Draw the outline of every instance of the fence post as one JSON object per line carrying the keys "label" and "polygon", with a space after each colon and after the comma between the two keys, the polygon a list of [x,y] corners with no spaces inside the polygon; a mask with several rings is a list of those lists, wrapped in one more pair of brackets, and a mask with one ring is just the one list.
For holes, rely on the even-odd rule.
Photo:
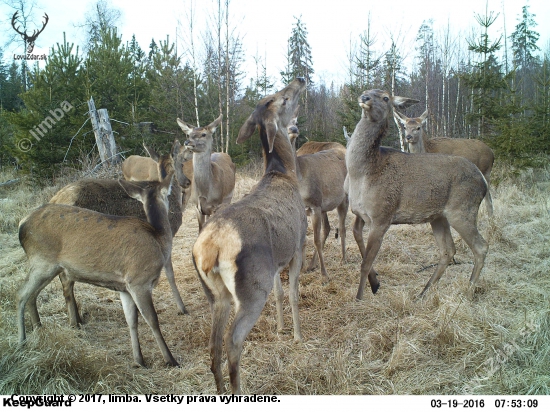
{"label": "fence post", "polygon": [[100,157],[102,163],[109,165],[118,163],[120,159],[116,151],[116,145],[109,118],[107,111],[107,109],[102,109],[96,110],[92,96],[88,102],[90,118],[96,141]]}

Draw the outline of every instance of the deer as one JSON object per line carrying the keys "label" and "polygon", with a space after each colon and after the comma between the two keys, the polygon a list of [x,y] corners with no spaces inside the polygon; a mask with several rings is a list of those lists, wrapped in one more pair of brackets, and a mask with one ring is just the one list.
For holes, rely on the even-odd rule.
{"label": "deer", "polygon": [[[423,297],[431,285],[439,280],[455,254],[455,247],[450,230],[452,226],[465,241],[474,255],[474,266],[470,279],[469,295],[473,294],[474,286],[484,265],[489,246],[477,229],[477,217],[480,204],[486,194],[488,186],[485,177],[474,164],[462,157],[437,154],[411,154],[380,146],[382,138],[386,135],[389,125],[388,120],[393,108],[404,108],[419,101],[399,96],[393,96],[384,91],[375,89],[363,92],[357,100],[362,110],[362,116],[351,137],[346,154],[346,162],[349,179],[348,185],[350,206],[356,217],[354,224],[354,233],[362,258],[360,283],[356,298],[362,300],[367,277],[373,294],[378,291],[380,284],[373,263],[380,249],[383,238],[390,225],[430,223],[439,252],[439,260],[436,270],[418,297]],[[371,225],[365,249],[362,237],[362,229],[366,221]]]}
{"label": "deer", "polygon": [[161,270],[171,255],[172,237],[168,216],[167,197],[170,191],[173,173],[160,182],[136,182],[118,181],[128,195],[142,202],[147,218],[147,223],[135,217],[112,216],[73,206],[48,203],[29,214],[19,223],[19,240],[29,260],[29,276],[18,292],[17,312],[19,343],[23,345],[26,340],[25,325],[25,307],[29,302],[29,310],[32,323],[35,328],[40,326],[40,319],[36,305],[36,296],[53,278],[63,272],[70,282],[78,281],[119,291],[126,320],[129,326],[133,356],[136,364],[145,366],[138,338],[137,323],[138,309],[152,331],[166,363],[172,366],[178,366],[162,335],[152,298],[152,289],[157,284]]}
{"label": "deer", "polygon": [[[311,272],[316,266],[317,255],[319,258],[320,268],[324,284],[330,280],[324,262],[323,249],[331,229],[327,213],[332,210],[337,209],[339,220],[339,229],[343,263],[346,259],[346,232],[345,221],[348,209],[348,200],[347,195],[344,191],[344,182],[347,172],[345,162],[345,147],[336,142],[319,142],[309,141],[296,151],[296,173],[298,177],[300,194],[307,210],[308,215],[313,214],[312,221],[315,251],[306,270]],[[292,146],[295,148],[296,142],[299,132],[297,125],[297,114],[296,112],[287,129]],[[302,154],[298,154],[304,147],[306,148]],[[302,263],[305,265],[305,257]]]}
{"label": "deer", "polygon": [[305,79],[297,78],[280,91],[261,99],[238,133],[237,143],[244,143],[259,128],[264,157],[265,174],[248,195],[220,210],[209,219],[197,239],[192,249],[193,261],[211,308],[212,316],[212,326],[209,344],[212,370],[219,395],[225,391],[222,369],[222,337],[229,318],[232,300],[235,305],[235,315],[225,336],[231,391],[235,394],[241,394],[240,377],[240,360],[244,341],[260,316],[271,290],[275,289],[278,331],[283,331],[281,270],[289,264],[289,292],[294,331],[294,340],[300,342],[302,338],[298,308],[298,282],[307,229],[305,207],[300,195],[296,170],[295,155],[286,129],[298,103],[299,94],[305,89]]}
{"label": "deer", "polygon": [[[158,164],[160,155],[152,148],[143,143],[143,147],[150,157],[146,157],[135,155],[129,156],[122,164],[122,172],[125,180],[132,181],[155,181],[159,180]],[[183,166],[191,157],[188,150],[181,146],[180,142],[176,139],[173,143],[171,149],[171,155],[174,161],[174,166],[176,174],[176,178],[180,186],[185,189],[190,187],[191,181],[183,169],[189,170]]]}
{"label": "deer", "polygon": [[[83,179],[67,185],[58,191],[51,199],[49,203],[70,205],[92,210],[102,213],[119,216],[133,216],[147,222],[147,217],[142,205],[139,201],[128,195],[126,190],[115,180],[109,179]],[[173,184],[168,198],[169,204],[168,217],[172,235],[174,237],[182,224],[182,214],[186,206],[187,189],[183,189],[179,184]],[[78,308],[74,295],[74,282],[70,281],[64,273],[59,274],[69,315],[69,322],[72,327],[77,327],[83,323]],[[164,268],[170,286],[180,314],[188,314],[176,284],[171,255]],[[158,157],[157,171],[157,180],[161,180],[171,173],[177,176],[172,155],[168,153]]]}
{"label": "deer", "polygon": [[345,155],[346,148],[341,144],[337,142],[328,142],[308,141],[301,146],[296,152],[298,156],[315,153],[326,150],[330,150],[332,149],[341,151]]}
{"label": "deer", "polygon": [[211,216],[220,204],[230,204],[235,184],[235,166],[228,154],[224,153],[212,153],[213,135],[222,120],[222,114],[207,127],[196,127],[177,118],[177,123],[188,138],[183,144],[193,152],[193,175],[190,201],[195,207],[200,233],[203,228],[206,216]]}
{"label": "deer", "polygon": [[22,32],[16,25],[16,19],[17,21],[19,11],[16,11],[12,17],[11,24],[15,31],[20,35],[21,35],[24,42],[27,48],[26,51],[29,54],[33,52],[35,44],[36,38],[37,40],[39,34],[44,30],[49,20],[48,14],[44,13],[44,21],[41,29],[37,30],[33,30],[33,34],[29,36],[26,32]]}
{"label": "deer", "polygon": [[[427,109],[420,117],[414,118],[409,118],[395,110],[394,115],[398,121],[405,128],[405,137],[411,153],[437,153],[449,155],[462,156],[469,160],[479,168],[488,184],[490,183],[490,177],[494,161],[494,154],[491,148],[481,141],[476,139],[471,139],[440,137],[428,139],[424,132],[424,127],[428,117]],[[485,199],[485,205],[487,213],[490,218],[493,214],[492,197],[488,189]]]}

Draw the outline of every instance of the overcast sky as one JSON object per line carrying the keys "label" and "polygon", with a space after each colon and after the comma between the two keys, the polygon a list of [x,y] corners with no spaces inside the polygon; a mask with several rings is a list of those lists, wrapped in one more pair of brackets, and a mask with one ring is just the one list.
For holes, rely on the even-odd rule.
{"label": "overcast sky", "polygon": [[[346,65],[346,55],[352,42],[366,29],[369,13],[371,21],[371,31],[377,39],[373,49],[381,53],[386,50],[392,36],[410,65],[415,52],[414,41],[419,28],[424,20],[432,19],[436,36],[449,26],[455,38],[463,41],[479,26],[475,20],[475,14],[485,14],[485,2],[478,0],[447,1],[403,0],[378,1],[372,0],[277,0],[273,1],[243,0],[230,0],[230,24],[243,40],[249,77],[256,73],[252,57],[257,55],[266,60],[268,72],[275,80],[279,80],[279,73],[284,67],[286,46],[295,18],[300,16],[307,29],[316,75],[328,82],[342,80]],[[194,5],[195,19],[195,44],[200,43],[200,33],[204,31],[217,1],[208,0],[158,0],[139,3],[134,0],[110,0],[110,4],[122,12],[120,32],[126,42],[134,33],[143,50],[147,53],[151,39],[164,40],[168,34],[171,40],[178,38],[178,50],[182,52],[189,39],[188,22],[192,1]],[[33,22],[39,25],[44,12],[49,15],[49,24],[37,39],[34,54],[47,53],[56,42],[61,42],[65,31],[69,40],[81,45],[84,41],[83,29],[76,27],[84,21],[84,14],[95,1],[55,0],[36,0]],[[539,48],[548,51],[550,36],[550,0],[488,0],[489,11],[501,13],[493,26],[492,40],[503,33],[505,21],[508,35],[514,30],[524,5],[528,3],[538,25],[535,29],[540,35]],[[14,11],[2,3],[0,10],[2,21],[2,45],[13,32],[10,21]],[[10,61],[12,53],[21,53],[21,48],[13,46],[4,50],[4,61]]]}

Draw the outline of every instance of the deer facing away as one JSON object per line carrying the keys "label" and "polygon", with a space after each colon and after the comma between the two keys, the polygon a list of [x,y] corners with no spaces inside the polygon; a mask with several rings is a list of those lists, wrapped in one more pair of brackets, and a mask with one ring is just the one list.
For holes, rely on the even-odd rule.
{"label": "deer facing away", "polygon": [[167,196],[169,192],[173,173],[160,182],[120,182],[129,195],[142,202],[147,215],[147,222],[134,218],[107,215],[77,207],[50,203],[42,206],[21,221],[19,227],[19,240],[29,260],[30,269],[28,278],[18,293],[17,314],[20,344],[26,340],[24,316],[25,307],[28,301],[31,320],[34,327],[40,326],[40,319],[36,305],[36,295],[62,271],[70,282],[83,282],[119,291],[126,320],[129,326],[134,361],[140,365],[144,365],[137,332],[138,309],[152,330],[166,363],[173,366],[178,366],[162,336],[152,298],[152,290],[158,281],[161,270],[170,256],[172,244],[172,236],[168,220]]}
{"label": "deer facing away", "polygon": [[298,281],[307,227],[305,208],[300,196],[295,169],[295,155],[287,133],[287,127],[297,105],[300,92],[305,88],[305,80],[300,78],[295,80],[282,90],[261,100],[239,131],[237,142],[241,143],[250,137],[259,126],[264,155],[265,173],[253,190],[241,200],[218,211],[205,225],[193,247],[193,260],[212,311],[212,326],[210,340],[211,370],[214,375],[218,393],[224,393],[224,386],[222,370],[222,339],[229,316],[232,300],[235,305],[235,316],[225,336],[225,342],[228,360],[231,389],[233,393],[240,393],[240,359],[244,341],[257,321],[271,291],[275,287],[278,329],[283,329],[281,270],[289,264],[290,301],[294,328],[294,340],[302,340],[298,310]]}
{"label": "deer facing away", "polygon": [[[477,217],[479,206],[487,191],[487,182],[477,167],[463,157],[432,154],[410,154],[379,146],[388,128],[388,119],[394,107],[405,107],[418,101],[398,96],[393,96],[381,90],[364,91],[358,100],[363,114],[349,142],[346,158],[349,180],[349,197],[351,209],[356,216],[354,232],[362,256],[361,275],[357,299],[362,299],[367,277],[374,294],[379,289],[379,283],[373,263],[380,248],[384,234],[392,224],[407,224],[430,223],[440,255],[436,270],[419,296],[423,296],[430,286],[440,278],[455,254],[455,248],[450,229],[451,225],[466,242],[474,255],[474,266],[470,280],[471,291],[481,272],[489,246],[477,230]],[[362,237],[362,229],[365,222],[371,222],[366,249]]]}
{"label": "deer facing away", "polygon": [[[424,132],[424,126],[427,120],[428,114],[427,110],[419,118],[409,118],[394,110],[394,114],[405,130],[405,138],[408,144],[411,153],[437,153],[449,155],[462,156],[469,160],[477,166],[484,176],[488,184],[490,183],[490,176],[494,161],[494,154],[490,147],[481,141],[476,139],[467,139],[440,137],[428,139]],[[493,212],[492,200],[489,188],[485,198],[485,204],[488,216],[492,216]]]}
{"label": "deer facing away", "polygon": [[[147,217],[142,204],[137,200],[129,196],[126,191],[116,180],[106,179],[84,179],[72,183],[59,190],[51,199],[50,203],[70,205],[92,210],[102,213],[119,216],[133,216],[147,222]],[[185,208],[187,193],[188,189],[183,190],[179,184],[173,184],[168,198],[169,202],[168,215],[172,236],[176,234],[182,224],[182,214]],[[74,282],[70,282],[62,272],[60,278],[63,285],[63,290],[68,310],[70,323],[74,328],[83,323],[79,313],[74,294]],[[180,314],[188,314],[176,284],[171,255],[165,265],[165,272]],[[158,162],[154,162],[158,169],[156,176],[162,180],[170,173],[175,173],[173,156],[169,153],[158,157]]]}
{"label": "deer facing away", "polygon": [[177,122],[181,129],[188,135],[188,139],[184,143],[186,147],[193,151],[193,176],[190,203],[195,206],[200,232],[204,224],[206,216],[211,216],[220,204],[230,204],[235,184],[235,166],[228,154],[224,153],[212,153],[213,141],[213,134],[223,118],[219,116],[216,120],[206,127],[195,127],[177,118]]}
{"label": "deer facing away", "polygon": [[[344,191],[344,182],[347,172],[345,162],[345,155],[346,149],[340,144],[336,142],[319,142],[309,141],[296,152],[296,171],[298,178],[300,194],[309,216],[312,212],[312,221],[315,251],[307,268],[308,271],[315,268],[318,255],[319,259],[321,272],[324,282],[328,282],[329,278],[325,267],[323,249],[331,229],[327,212],[337,208],[339,220],[338,232],[340,236],[342,255],[342,261],[345,262],[346,253],[345,248],[346,232],[345,221],[348,209],[348,200],[347,195]],[[288,128],[289,138],[294,148],[299,131],[296,125],[297,121],[297,114],[295,114]],[[298,153],[305,147],[302,154]],[[302,263],[305,264],[305,257]]]}

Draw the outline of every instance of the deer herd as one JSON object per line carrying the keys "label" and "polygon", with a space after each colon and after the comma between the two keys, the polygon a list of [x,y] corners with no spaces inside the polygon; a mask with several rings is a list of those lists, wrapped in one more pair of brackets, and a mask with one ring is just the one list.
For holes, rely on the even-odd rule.
{"label": "deer herd", "polygon": [[[213,152],[213,136],[222,116],[205,127],[196,127],[177,118],[177,123],[188,137],[183,146],[176,140],[168,154],[160,155],[145,145],[149,157],[130,156],[122,163],[123,180],[84,179],[70,184],[19,223],[19,240],[29,260],[29,275],[18,294],[17,315],[20,344],[26,340],[24,315],[27,303],[33,327],[41,325],[36,303],[39,292],[59,275],[72,327],[82,323],[73,291],[75,282],[83,282],[118,291],[129,328],[134,362],[145,366],[138,339],[137,320],[138,310],[149,325],[167,365],[178,366],[163,338],[151,294],[164,267],[179,313],[188,313],[178,291],[172,264],[172,239],[182,224],[182,213],[189,201],[196,210],[199,233],[190,255],[211,309],[212,323],[209,345],[212,371],[219,394],[226,392],[222,370],[222,348],[225,340],[231,393],[241,393],[239,365],[244,342],[259,317],[274,287],[278,329],[283,330],[283,319],[281,271],[289,267],[289,293],[295,341],[301,341],[298,286],[301,269],[313,270],[319,264],[323,283],[330,281],[322,249],[331,229],[326,212],[337,209],[343,262],[346,258],[346,218],[349,207],[354,215],[353,233],[362,258],[357,299],[361,301],[367,279],[374,294],[381,286],[373,265],[389,225],[430,223],[440,255],[437,267],[419,297],[440,278],[456,253],[450,227],[454,228],[470,248],[475,258],[468,291],[470,296],[484,264],[489,246],[476,228],[480,203],[485,199],[489,217],[493,212],[488,183],[493,162],[493,151],[477,139],[426,138],[422,130],[429,113],[411,119],[397,111],[419,101],[376,90],[365,91],[357,98],[362,115],[351,136],[346,133],[347,147],[335,142],[308,142],[296,151],[298,104],[307,82],[298,77],[283,89],[260,100],[238,133],[237,144],[247,140],[258,130],[263,151],[264,174],[248,195],[232,203],[236,168],[228,154]],[[381,146],[392,115],[403,125],[411,154]],[[306,269],[305,252],[308,214],[311,218],[315,251]],[[362,234],[366,222],[369,230],[366,246]],[[233,301],[234,317],[229,318]]]}

